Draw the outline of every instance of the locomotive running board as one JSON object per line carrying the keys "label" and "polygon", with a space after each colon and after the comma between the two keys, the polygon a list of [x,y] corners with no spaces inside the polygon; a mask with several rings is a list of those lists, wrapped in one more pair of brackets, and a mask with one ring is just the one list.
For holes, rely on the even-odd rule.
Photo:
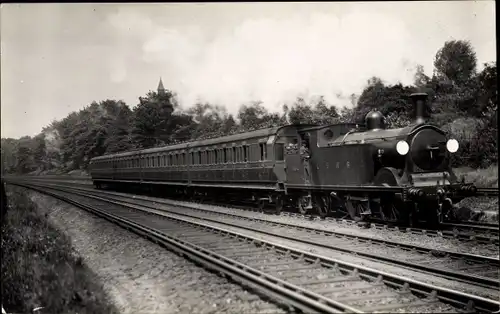
{"label": "locomotive running board", "polygon": [[275,184],[271,185],[239,184],[223,184],[223,185],[216,183],[192,183],[172,181],[145,181],[123,180],[99,179],[95,179],[94,182],[109,183],[130,183],[143,184],[166,185],[178,186],[189,187],[195,187],[218,188],[222,188],[245,189],[266,190],[273,191],[277,191],[277,188]]}
{"label": "locomotive running board", "polygon": [[341,185],[335,185],[309,186],[297,184],[288,184],[285,186],[289,189],[297,189],[319,191],[335,191],[358,192],[383,192],[402,193],[405,189],[405,187],[393,186],[377,186],[373,185],[367,186]]}

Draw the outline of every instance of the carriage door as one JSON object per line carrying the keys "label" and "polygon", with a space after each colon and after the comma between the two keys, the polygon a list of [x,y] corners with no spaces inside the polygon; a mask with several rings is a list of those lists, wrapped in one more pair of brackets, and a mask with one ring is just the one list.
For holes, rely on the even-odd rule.
{"label": "carriage door", "polygon": [[304,180],[303,175],[304,170],[301,161],[299,150],[299,141],[297,137],[287,137],[287,142],[285,145],[285,168],[286,180],[287,184],[303,184]]}

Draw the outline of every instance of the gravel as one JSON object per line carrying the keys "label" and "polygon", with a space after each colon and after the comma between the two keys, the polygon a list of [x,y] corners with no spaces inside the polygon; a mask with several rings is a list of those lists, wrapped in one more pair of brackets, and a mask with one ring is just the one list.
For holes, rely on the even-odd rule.
{"label": "gravel", "polygon": [[39,204],[41,208],[46,208],[50,220],[72,238],[73,246],[84,258],[87,265],[94,270],[103,281],[105,290],[110,294],[121,313],[284,313],[285,311],[263,300],[258,296],[223,278],[211,273],[151,242],[95,216],[53,198],[32,192],[31,199]]}
{"label": "gravel", "polygon": [[482,222],[493,223],[499,223],[499,197],[472,197],[470,198],[466,198],[461,201],[457,203],[454,209],[454,213],[457,218],[463,220],[477,220]]}
{"label": "gravel", "polygon": [[[274,215],[218,206],[199,204],[188,202],[168,200],[145,196],[136,196],[134,197],[156,202],[161,207],[165,201],[173,205],[185,205],[201,209],[253,218],[282,223],[294,224],[295,225],[349,234],[352,235],[399,242],[412,245],[422,246],[437,250],[444,250],[453,252],[466,253],[494,257],[499,257],[499,246],[494,244],[479,244],[475,241],[463,241],[456,239],[432,236],[428,235],[372,228],[369,229],[361,228],[350,222],[346,221],[324,220],[317,219],[313,220],[308,220],[300,217],[296,217],[285,215]],[[123,195],[132,196],[132,195],[119,193]]]}
{"label": "gravel", "polygon": [[[221,254],[247,264],[259,264],[267,267],[270,263],[283,262],[275,252],[264,249],[257,249],[258,245],[254,249],[251,243],[246,244],[235,239],[231,239],[211,233],[206,233],[198,229],[193,228],[188,225],[183,226],[173,223],[169,220],[163,220],[157,216],[143,215],[139,215],[134,211],[133,213],[119,206],[110,205],[110,209],[112,212],[153,228],[157,228],[182,239],[186,233],[189,237],[188,241],[206,248],[214,249],[219,253],[221,249],[225,252]],[[400,302],[405,303],[417,301],[417,297],[410,294],[407,296],[401,296],[398,292],[382,285],[376,285],[368,289],[364,289],[365,292],[370,292],[379,296],[374,299],[364,297],[352,299],[354,294],[361,295],[365,295],[360,291],[355,292],[344,289],[337,293],[336,298],[341,296],[346,300],[340,300],[342,303],[347,302],[347,304],[362,308],[369,309],[375,305],[394,304],[398,307],[401,307]],[[311,280],[315,281],[336,278],[337,285],[345,283],[338,281],[340,273],[338,270],[319,267],[319,265],[309,265],[307,270],[302,268],[306,265],[302,263],[301,271],[295,267],[291,269],[285,266],[284,269],[269,272],[278,277],[284,276],[286,280],[297,285],[301,285]],[[440,303],[436,303],[433,309],[437,312],[442,312],[446,305]],[[294,260],[290,260],[294,264],[298,263]],[[348,285],[352,282],[346,282]]]}
{"label": "gravel", "polygon": [[[361,229],[349,223],[316,220],[310,221],[300,218],[282,215],[278,216],[235,209],[216,206],[210,206],[186,202],[174,201],[167,201],[172,204],[188,204],[195,207],[228,213],[286,223],[291,223],[304,226],[347,233],[355,235],[377,238],[429,247],[437,250],[442,249],[450,251],[462,252],[498,257],[498,246],[491,246],[479,245],[473,242],[469,243],[452,239],[426,236],[426,235],[406,233],[400,233],[389,230],[373,229]],[[498,291],[483,288],[449,280],[418,272],[407,270],[403,268],[392,266],[382,263],[370,261],[350,255],[336,252],[330,250],[311,248],[310,245],[305,245],[291,241],[285,240],[270,236],[262,236],[250,231],[244,231],[240,229],[219,225],[222,228],[239,232],[253,236],[260,239],[272,241],[276,243],[293,247],[306,251],[338,259],[344,261],[354,263],[425,282],[489,298],[498,299]],[[139,196],[142,198],[159,202],[165,202],[165,200],[151,197]],[[217,226],[216,222],[211,224]]]}
{"label": "gravel", "polygon": [[[237,227],[231,227],[214,222],[208,223],[204,222],[204,224],[210,225],[231,231],[237,232],[257,238],[266,241],[270,241],[279,245],[289,246],[290,247],[346,262],[361,265],[403,277],[410,278],[427,283],[476,295],[489,298],[498,299],[498,290],[484,288],[473,285],[455,281],[432,275],[411,270],[401,267],[389,265],[381,262],[377,262],[332,250],[319,248],[312,248],[311,245],[304,244],[289,240],[285,240],[278,237],[267,235],[263,235],[256,232],[241,229]],[[199,223],[200,219],[177,216],[178,217],[190,221]],[[175,214],[170,215],[175,216]]]}

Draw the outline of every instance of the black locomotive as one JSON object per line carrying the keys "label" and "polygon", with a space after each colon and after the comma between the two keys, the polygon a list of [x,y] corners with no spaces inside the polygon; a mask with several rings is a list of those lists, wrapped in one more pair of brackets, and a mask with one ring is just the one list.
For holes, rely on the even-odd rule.
{"label": "black locomotive", "polygon": [[459,144],[455,139],[448,139],[443,130],[425,122],[429,111],[426,93],[411,94],[415,111],[414,123],[404,128],[386,129],[383,115],[375,110],[367,114],[364,125],[349,123],[326,125],[292,125],[263,129],[245,133],[163,147],[121,153],[92,158],[90,165],[91,176],[96,187],[109,186],[145,186],[160,191],[166,195],[183,195],[193,198],[227,198],[253,201],[258,207],[271,206],[278,213],[286,206],[297,207],[301,213],[315,212],[322,216],[333,214],[347,215],[359,221],[373,216],[387,221],[414,223],[420,221],[435,224],[443,220],[457,199],[476,194],[475,186],[458,181],[450,166],[449,157],[458,150]]}

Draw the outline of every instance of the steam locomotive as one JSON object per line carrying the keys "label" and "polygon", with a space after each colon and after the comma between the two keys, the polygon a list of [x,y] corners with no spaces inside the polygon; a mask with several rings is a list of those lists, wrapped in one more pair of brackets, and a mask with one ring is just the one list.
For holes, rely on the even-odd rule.
{"label": "steam locomotive", "polygon": [[460,148],[457,140],[448,138],[443,130],[426,122],[430,112],[425,93],[411,94],[414,111],[414,122],[404,128],[386,129],[384,116],[379,111],[371,111],[366,116],[364,125],[345,123],[326,125],[288,125],[210,139],[189,142],[168,146],[120,153],[93,158],[90,163],[90,173],[96,187],[125,187],[153,189],[167,196],[182,196],[190,198],[229,200],[233,199],[250,201],[260,209],[269,208],[278,214],[286,207],[296,208],[302,213],[316,213],[323,217],[330,215],[342,215],[360,221],[372,218],[411,225],[416,223],[439,224],[449,213],[453,202],[476,193],[475,185],[458,181],[450,166],[450,156]]}

